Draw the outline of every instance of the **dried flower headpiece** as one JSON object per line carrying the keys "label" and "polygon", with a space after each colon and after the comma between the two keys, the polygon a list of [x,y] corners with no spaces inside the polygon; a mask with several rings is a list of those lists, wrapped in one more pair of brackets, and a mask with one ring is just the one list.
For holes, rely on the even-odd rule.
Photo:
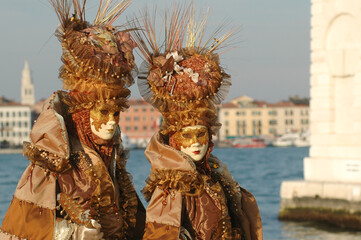
{"label": "dried flower headpiece", "polygon": [[[142,96],[162,113],[165,120],[162,129],[164,134],[180,130],[183,126],[196,125],[200,124],[208,126],[212,131],[219,126],[216,116],[215,104],[219,104],[227,95],[231,84],[229,75],[225,73],[220,64],[218,51],[227,46],[231,39],[239,29],[233,29],[218,37],[225,26],[218,27],[209,38],[205,39],[206,24],[208,17],[208,11],[203,15],[196,12],[192,4],[188,6],[174,5],[169,18],[166,12],[163,25],[164,36],[157,37],[155,26],[155,16],[151,17],[146,9],[141,15],[143,16],[132,21],[133,27],[142,30],[132,32],[131,34],[145,60],[141,66],[138,78],[138,85]],[[195,18],[200,15],[200,19]]]}

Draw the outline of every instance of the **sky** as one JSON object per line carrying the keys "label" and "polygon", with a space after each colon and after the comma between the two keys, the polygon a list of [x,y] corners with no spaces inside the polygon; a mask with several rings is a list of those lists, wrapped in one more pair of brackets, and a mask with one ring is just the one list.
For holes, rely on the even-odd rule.
{"label": "sky", "polygon": [[[221,55],[221,64],[232,77],[232,85],[226,101],[244,95],[260,100],[271,102],[277,102],[281,100],[287,100],[289,96],[309,97],[310,36],[310,1],[302,0],[192,0],[197,8],[210,7],[209,28],[219,22],[230,21],[232,26],[242,26],[235,47],[230,51]],[[53,34],[59,23],[58,19],[47,0],[0,0],[0,27],[1,31],[0,46],[0,96],[20,102],[20,89],[22,72],[25,60],[28,60],[32,73],[32,77],[35,87],[35,97],[36,101],[49,97],[53,92],[61,89],[62,85],[58,77],[58,70],[61,65],[61,44]],[[132,4],[113,25],[121,25],[125,19],[138,14],[139,9],[156,4],[161,10],[169,0],[133,0]],[[136,84],[131,87],[132,97],[141,98]],[[96,8],[98,0],[88,0],[89,9]],[[136,54],[136,62],[140,64],[143,60]],[[88,16],[88,21],[92,22],[92,16]],[[182,2],[189,2],[189,0],[182,0]]]}

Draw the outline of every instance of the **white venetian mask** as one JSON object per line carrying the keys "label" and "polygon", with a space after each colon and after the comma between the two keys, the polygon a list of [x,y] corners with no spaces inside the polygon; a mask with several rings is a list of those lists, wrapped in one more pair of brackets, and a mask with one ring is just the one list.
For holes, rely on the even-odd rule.
{"label": "white venetian mask", "polygon": [[177,141],[180,141],[181,145],[180,150],[184,153],[191,157],[194,161],[198,161],[202,160],[206,153],[207,153],[209,141],[208,131],[207,127],[200,125],[196,125],[194,126],[190,126],[182,128],[182,130],[179,134]]}
{"label": "white venetian mask", "polygon": [[115,133],[117,125],[119,121],[119,110],[115,107],[106,107],[102,106],[104,107],[97,107],[90,110],[90,121],[91,129],[94,134],[100,138],[104,140],[108,140],[112,139]]}

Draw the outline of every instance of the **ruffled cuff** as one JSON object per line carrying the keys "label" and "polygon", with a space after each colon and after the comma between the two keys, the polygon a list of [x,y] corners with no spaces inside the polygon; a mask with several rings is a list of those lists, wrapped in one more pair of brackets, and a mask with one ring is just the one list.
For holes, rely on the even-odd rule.
{"label": "ruffled cuff", "polygon": [[39,149],[39,148],[32,144],[28,142],[24,142],[23,147],[23,155],[27,157],[33,164],[40,166],[53,172],[60,173],[64,172],[71,168],[71,166],[69,162],[69,159],[59,157],[57,155],[44,150]]}
{"label": "ruffled cuff", "polygon": [[146,200],[149,201],[154,191],[157,187],[161,189],[171,189],[176,190],[186,195],[199,195],[203,191],[204,187],[204,183],[201,175],[195,172],[178,170],[172,169],[154,169],[150,174],[146,182],[146,186],[143,188],[142,192]]}

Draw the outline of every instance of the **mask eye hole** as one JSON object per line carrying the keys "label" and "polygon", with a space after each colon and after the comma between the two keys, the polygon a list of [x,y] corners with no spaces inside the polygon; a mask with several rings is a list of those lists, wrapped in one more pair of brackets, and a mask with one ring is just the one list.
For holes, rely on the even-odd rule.
{"label": "mask eye hole", "polygon": [[193,136],[189,133],[185,133],[181,135],[183,136],[182,137],[187,139],[191,139],[192,137]]}
{"label": "mask eye hole", "polygon": [[107,110],[102,110],[99,112],[103,115],[109,115],[109,111]]}

